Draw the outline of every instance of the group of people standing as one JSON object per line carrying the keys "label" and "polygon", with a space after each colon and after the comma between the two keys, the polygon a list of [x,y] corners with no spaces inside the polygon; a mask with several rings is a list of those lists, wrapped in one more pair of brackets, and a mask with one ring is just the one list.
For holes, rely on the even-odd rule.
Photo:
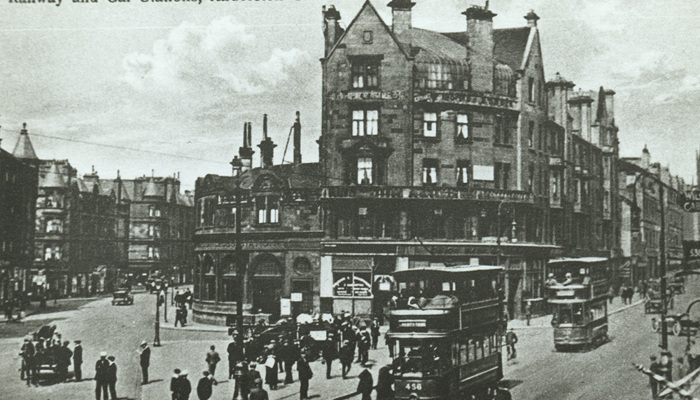
{"label": "group of people standing", "polygon": [[82,348],[80,339],[75,341],[73,350],[70,349],[70,340],[61,341],[61,334],[56,331],[56,325],[51,326],[45,325],[31,337],[25,338],[20,351],[21,360],[20,377],[22,380],[26,380],[28,386],[32,383],[36,384],[42,367],[51,368],[55,371],[55,380],[62,382],[67,380],[69,367],[73,362],[76,381],[80,381],[82,377],[81,364],[82,366]]}

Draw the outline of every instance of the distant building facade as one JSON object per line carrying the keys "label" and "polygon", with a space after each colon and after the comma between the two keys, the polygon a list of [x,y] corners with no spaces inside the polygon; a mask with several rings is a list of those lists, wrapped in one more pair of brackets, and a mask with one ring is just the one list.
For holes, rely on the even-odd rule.
{"label": "distant building facade", "polygon": [[[108,186],[115,192],[129,199],[128,220],[125,226],[129,233],[120,239],[122,251],[126,251],[127,261],[124,269],[120,270],[120,277],[132,282],[141,281],[156,277],[166,278],[175,284],[191,282],[193,251],[192,236],[194,219],[193,198],[189,191],[181,193],[179,180],[176,176],[168,177],[152,177],[125,179],[105,180],[104,184]],[[128,245],[124,246],[124,240],[128,240]]]}
{"label": "distant building facade", "polygon": [[[683,240],[694,240],[683,227],[695,216],[683,210],[680,200],[686,187],[685,183],[681,178],[671,175],[668,167],[663,167],[658,163],[652,163],[650,151],[645,146],[639,158],[624,158],[619,161],[620,202],[622,209],[621,237],[622,251],[626,261],[625,268],[630,284],[636,284],[642,280],[659,278],[661,274],[661,212],[663,207],[664,216],[666,256],[666,270],[669,275],[683,268]],[[660,184],[663,184],[664,194],[661,198]]]}
{"label": "distant building facade", "polygon": [[24,139],[26,132],[26,124],[21,132],[20,138],[12,154],[0,148],[0,304],[15,299],[18,293],[22,292],[27,288],[29,279],[29,271],[31,267],[34,236],[35,205],[37,193],[37,176],[38,160],[31,144]]}

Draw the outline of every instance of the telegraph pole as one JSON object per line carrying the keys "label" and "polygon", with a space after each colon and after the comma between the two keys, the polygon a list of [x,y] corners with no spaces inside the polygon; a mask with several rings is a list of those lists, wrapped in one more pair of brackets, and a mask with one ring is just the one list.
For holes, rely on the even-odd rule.
{"label": "telegraph pole", "polygon": [[238,177],[235,182],[235,190],[234,194],[235,198],[235,207],[236,211],[235,218],[235,229],[236,235],[235,246],[235,250],[237,262],[238,294],[236,303],[237,315],[237,328],[238,334],[236,338],[236,343],[242,350],[243,342],[243,316],[244,284],[245,264],[242,253],[241,236],[241,202],[240,198],[241,194],[240,187],[240,177]]}
{"label": "telegraph pole", "polygon": [[660,180],[658,180],[659,186],[660,210],[660,221],[661,229],[659,237],[659,263],[661,279],[660,280],[660,287],[662,304],[661,327],[661,346],[663,350],[668,350],[668,328],[666,320],[666,316],[668,311],[667,306],[667,299],[666,292],[667,288],[666,275],[666,251],[665,228],[665,218],[664,195],[665,197],[664,183]]}

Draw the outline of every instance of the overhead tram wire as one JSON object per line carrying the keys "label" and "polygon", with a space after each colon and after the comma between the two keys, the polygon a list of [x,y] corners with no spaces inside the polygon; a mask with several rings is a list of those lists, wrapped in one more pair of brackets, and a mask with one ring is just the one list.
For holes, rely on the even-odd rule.
{"label": "overhead tram wire", "polygon": [[[70,142],[85,144],[98,147],[103,147],[130,151],[144,153],[159,155],[163,156],[196,161],[204,161],[209,163],[224,164],[229,165],[229,162],[217,161],[209,159],[204,159],[185,155],[181,155],[129,147],[94,142],[44,134],[34,132],[33,130],[32,135],[34,136]],[[294,171],[290,171],[291,175],[326,179],[336,181],[345,182],[346,179],[323,174],[314,174],[302,173]],[[286,165],[292,165],[289,161]],[[21,133],[18,130],[17,133]]]}

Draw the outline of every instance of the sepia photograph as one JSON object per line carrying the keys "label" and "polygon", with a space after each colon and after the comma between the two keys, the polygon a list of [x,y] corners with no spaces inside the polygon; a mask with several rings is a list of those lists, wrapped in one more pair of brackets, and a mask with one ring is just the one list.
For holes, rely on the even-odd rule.
{"label": "sepia photograph", "polygon": [[600,400],[700,400],[700,108],[700,55],[700,2],[683,0],[0,0],[0,381],[0,399],[16,400]]}

